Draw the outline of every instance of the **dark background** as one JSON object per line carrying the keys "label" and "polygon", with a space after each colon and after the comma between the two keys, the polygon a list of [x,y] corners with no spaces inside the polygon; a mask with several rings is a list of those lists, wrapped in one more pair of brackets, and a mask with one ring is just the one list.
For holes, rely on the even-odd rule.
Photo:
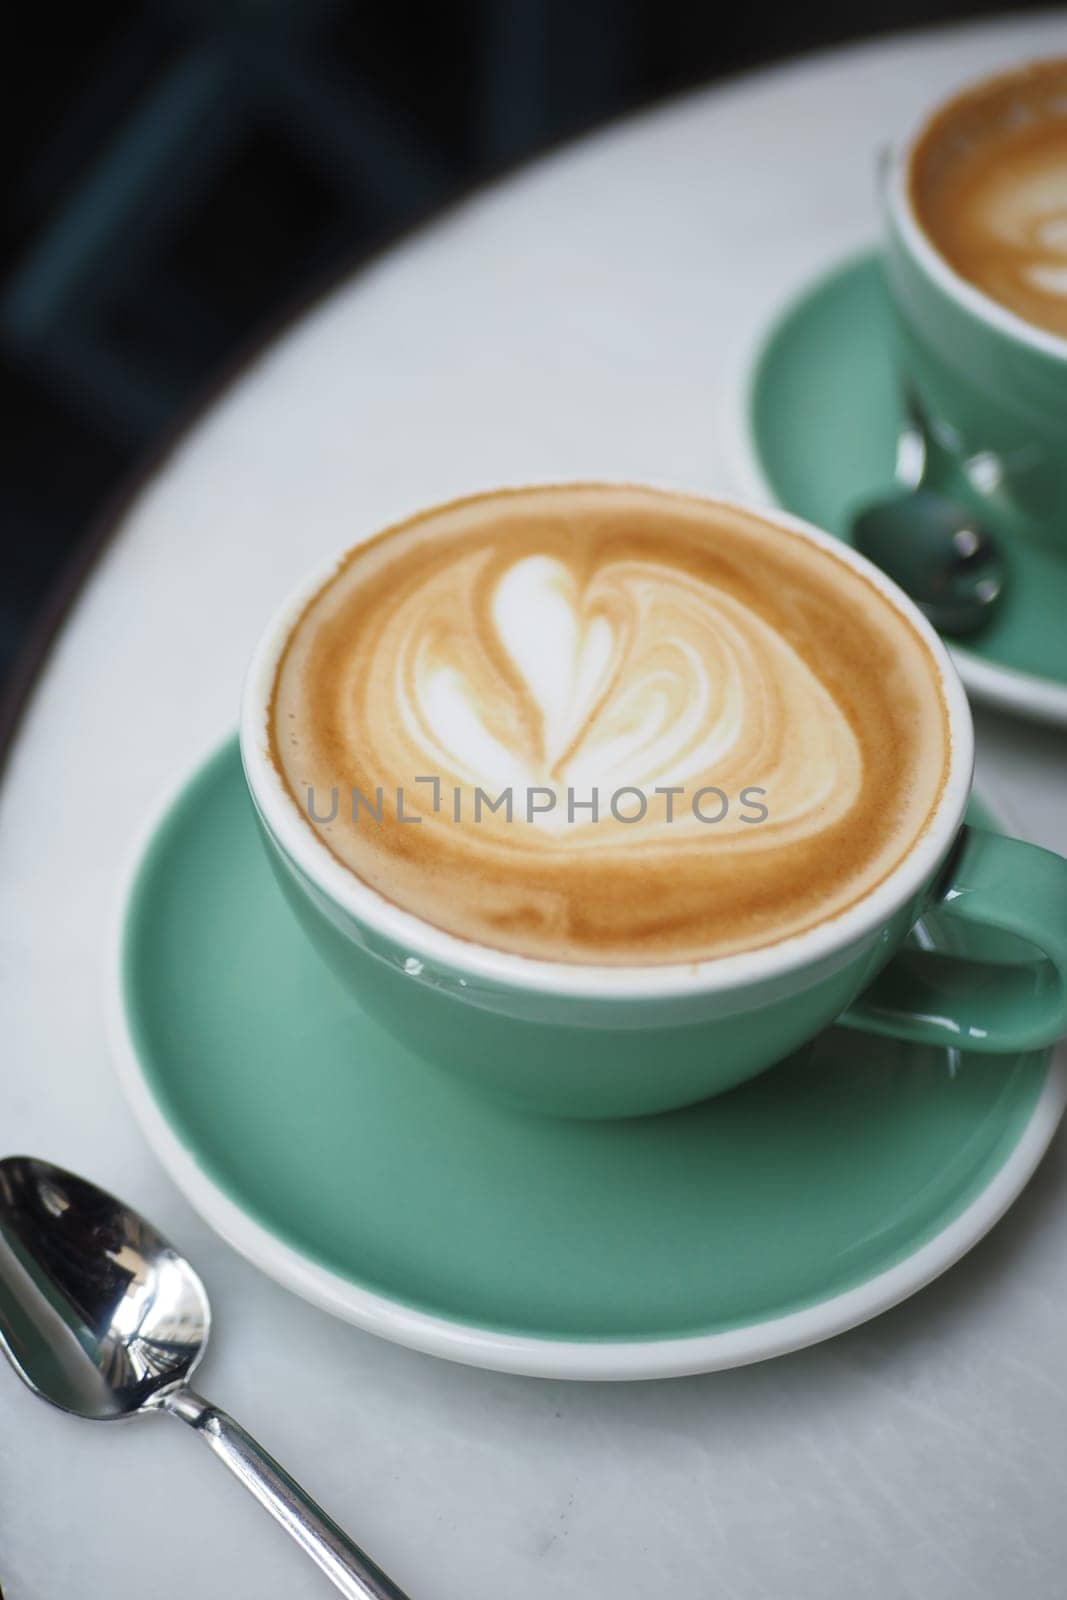
{"label": "dark background", "polygon": [[0,267],[0,687],[48,592],[103,503],[170,422],[277,310],[332,270],[359,259],[466,188],[551,144],[628,110],[704,81],[837,41],[1011,8],[965,0],[825,0],[816,8],[791,4],[697,4],[674,0],[443,0],[424,4],[324,0],[144,0],[140,3],[19,7],[5,21],[0,169],[4,196]]}

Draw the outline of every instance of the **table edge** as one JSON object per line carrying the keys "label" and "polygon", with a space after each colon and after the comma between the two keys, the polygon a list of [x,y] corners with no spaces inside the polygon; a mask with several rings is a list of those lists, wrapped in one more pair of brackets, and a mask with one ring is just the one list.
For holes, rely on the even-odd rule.
{"label": "table edge", "polygon": [[605,133],[656,115],[703,94],[734,90],[763,77],[808,70],[814,65],[908,41],[918,41],[967,31],[976,33],[1033,26],[1061,12],[1054,0],[1040,0],[1020,11],[997,11],[987,16],[914,24],[846,37],[832,44],[792,51],[670,90],[622,113],[610,114],[577,131],[569,131],[483,176],[394,229],[366,249],[327,266],[299,288],[240,342],[235,350],[188,400],[89,520],[88,526],[51,582],[12,663],[0,696],[0,786],[4,781],[17,738],[54,647],[95,570],[116,539],[132,506],[205,416],[270,349],[342,286],[465,207],[538,165]]}

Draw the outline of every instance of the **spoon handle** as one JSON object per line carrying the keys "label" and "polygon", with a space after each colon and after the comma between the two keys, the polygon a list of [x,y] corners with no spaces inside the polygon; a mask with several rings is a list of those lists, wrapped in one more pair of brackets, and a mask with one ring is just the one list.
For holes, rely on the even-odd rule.
{"label": "spoon handle", "polygon": [[233,1418],[185,1386],[170,1393],[163,1401],[164,1408],[190,1426],[302,1548],[348,1600],[407,1600],[406,1596],[285,1471]]}

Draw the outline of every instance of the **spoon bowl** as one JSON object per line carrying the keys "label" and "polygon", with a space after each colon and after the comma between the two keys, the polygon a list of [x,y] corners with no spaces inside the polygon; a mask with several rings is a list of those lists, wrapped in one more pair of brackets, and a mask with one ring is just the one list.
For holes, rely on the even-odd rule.
{"label": "spoon bowl", "polygon": [[406,1600],[401,1591],[258,1443],[225,1412],[206,1401],[188,1385],[206,1349],[212,1319],[207,1294],[195,1270],[141,1215],[85,1179],[33,1157],[13,1156],[0,1160],[0,1348],[29,1389],[64,1411],[89,1420],[106,1421],[153,1413],[171,1415],[188,1424],[257,1498],[349,1600]]}
{"label": "spoon bowl", "polygon": [[167,1390],[188,1380],[202,1358],[211,1324],[207,1293],[194,1270],[147,1221],[87,1181],[35,1158],[15,1157],[0,1161],[0,1343],[27,1386],[59,1408],[90,1420],[114,1420],[156,1405]]}
{"label": "spoon bowl", "polygon": [[889,575],[917,604],[939,632],[956,636],[971,634],[985,626],[1003,594],[1005,579],[1004,561],[995,540],[967,510],[944,495],[921,485],[902,489],[861,510],[852,521],[852,538],[856,548]]}

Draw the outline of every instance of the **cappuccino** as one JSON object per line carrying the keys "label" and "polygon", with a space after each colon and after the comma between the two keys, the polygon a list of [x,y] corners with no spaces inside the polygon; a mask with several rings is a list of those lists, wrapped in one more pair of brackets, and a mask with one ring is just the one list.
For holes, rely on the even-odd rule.
{"label": "cappuccino", "polygon": [[932,244],[957,273],[1032,325],[1067,339],[1067,59],[1044,61],[978,84],[944,105],[924,128],[911,158],[910,189],[914,213]]}
{"label": "cappuccino", "polygon": [[425,512],[351,550],[295,621],[277,668],[269,710],[271,757],[305,822],[343,865],[378,893],[430,924],[482,945],[551,961],[638,965],[706,959],[774,943],[837,916],[880,883],[909,852],[933,813],[947,777],[950,739],[938,668],[922,635],[874,583],[844,560],[770,518],[695,497],[637,487],[592,484],[494,492]]}

